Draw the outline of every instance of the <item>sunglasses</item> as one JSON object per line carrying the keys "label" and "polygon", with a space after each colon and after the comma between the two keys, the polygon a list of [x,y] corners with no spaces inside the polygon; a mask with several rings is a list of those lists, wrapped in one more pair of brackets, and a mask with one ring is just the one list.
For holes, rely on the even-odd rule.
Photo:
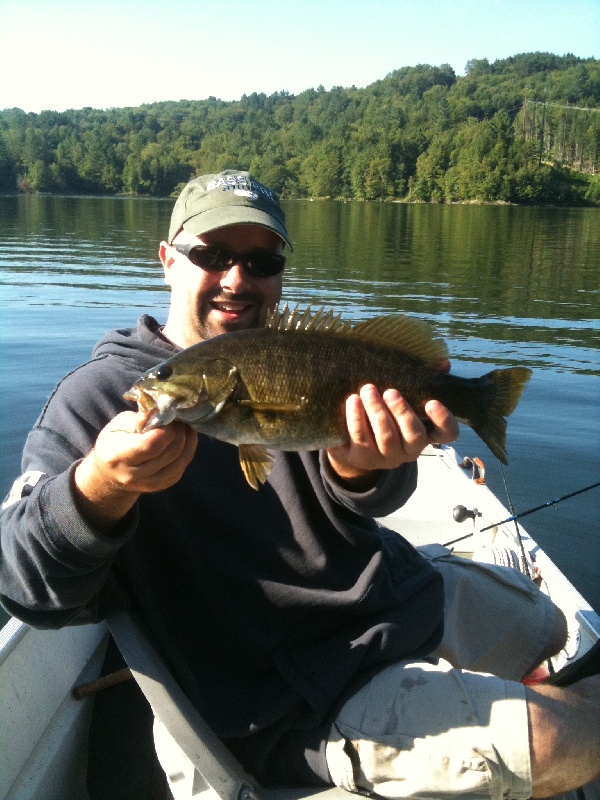
{"label": "sunglasses", "polygon": [[220,246],[207,246],[192,244],[180,244],[174,243],[173,246],[177,252],[185,256],[196,266],[208,272],[222,272],[230,270],[234,265],[240,265],[249,276],[263,278],[272,277],[282,272],[287,259],[282,254],[265,251],[258,251],[245,254],[241,254]]}

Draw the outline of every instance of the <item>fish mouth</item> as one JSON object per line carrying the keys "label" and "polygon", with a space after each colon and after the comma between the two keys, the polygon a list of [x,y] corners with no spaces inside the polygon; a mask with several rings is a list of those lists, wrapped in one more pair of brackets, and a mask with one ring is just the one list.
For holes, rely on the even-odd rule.
{"label": "fish mouth", "polygon": [[185,420],[186,416],[198,418],[198,411],[204,404],[202,394],[198,393],[185,397],[173,397],[163,392],[139,386],[133,386],[123,397],[128,400],[137,402],[139,410],[146,415],[140,430],[142,432],[165,426],[177,419]]}
{"label": "fish mouth", "polygon": [[230,392],[217,401],[210,400],[204,391],[181,397],[173,397],[160,391],[135,386],[124,395],[125,399],[137,401],[139,410],[145,414],[139,432],[143,433],[147,431],[166,426],[176,420],[192,425],[207,422],[220,412],[228,399]]}

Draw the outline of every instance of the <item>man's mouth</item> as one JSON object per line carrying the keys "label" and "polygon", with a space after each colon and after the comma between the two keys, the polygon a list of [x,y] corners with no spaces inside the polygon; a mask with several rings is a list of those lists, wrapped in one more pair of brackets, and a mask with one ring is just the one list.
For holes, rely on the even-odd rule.
{"label": "man's mouth", "polygon": [[252,308],[252,304],[247,302],[219,301],[212,301],[211,305],[214,310],[224,313],[237,314],[242,313],[248,309]]}
{"label": "man's mouth", "polygon": [[209,301],[209,305],[212,310],[230,321],[240,321],[255,313],[256,309],[260,307],[261,303],[260,299],[251,296],[243,295],[228,297],[214,297]]}

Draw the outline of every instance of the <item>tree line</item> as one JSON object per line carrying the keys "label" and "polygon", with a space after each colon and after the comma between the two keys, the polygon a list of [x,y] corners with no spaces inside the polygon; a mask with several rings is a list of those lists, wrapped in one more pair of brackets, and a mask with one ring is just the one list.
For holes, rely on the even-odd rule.
{"label": "tree line", "polygon": [[365,88],[313,88],[296,95],[286,92],[244,95],[239,101],[226,102],[213,97],[198,101],[161,102],[133,108],[92,109],[27,113],[17,108],[0,111],[0,192],[16,191],[169,196],[194,175],[232,168],[247,169],[286,197],[326,197],[342,199],[442,202],[495,202],[600,205],[600,60],[545,53],[525,53],[491,63],[486,59],[468,61],[464,76],[457,76],[450,65],[421,65],[399,69]]}

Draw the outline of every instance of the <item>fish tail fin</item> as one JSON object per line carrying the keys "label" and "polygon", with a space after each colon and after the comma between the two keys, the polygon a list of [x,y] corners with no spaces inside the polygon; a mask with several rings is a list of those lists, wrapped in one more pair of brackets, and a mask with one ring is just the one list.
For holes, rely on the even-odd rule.
{"label": "fish tail fin", "polygon": [[515,367],[488,372],[480,380],[487,385],[487,392],[486,403],[482,405],[477,419],[470,419],[469,424],[502,463],[507,465],[506,442],[506,433],[507,423],[505,417],[511,414],[516,407],[532,373],[530,369],[522,367]]}

